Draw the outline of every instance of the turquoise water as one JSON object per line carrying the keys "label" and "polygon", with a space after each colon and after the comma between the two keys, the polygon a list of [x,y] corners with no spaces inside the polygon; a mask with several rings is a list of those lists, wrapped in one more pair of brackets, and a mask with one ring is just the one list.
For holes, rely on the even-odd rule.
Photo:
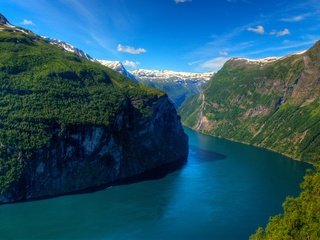
{"label": "turquoise water", "polygon": [[246,239],[260,225],[264,225],[270,216],[281,212],[281,205],[287,195],[297,195],[299,191],[299,186],[308,165],[265,150],[199,134],[186,128],[190,143],[189,162],[184,168],[161,179],[120,186],[112,187],[100,192],[60,197],[46,200],[0,206],[0,239],[175,239]]}

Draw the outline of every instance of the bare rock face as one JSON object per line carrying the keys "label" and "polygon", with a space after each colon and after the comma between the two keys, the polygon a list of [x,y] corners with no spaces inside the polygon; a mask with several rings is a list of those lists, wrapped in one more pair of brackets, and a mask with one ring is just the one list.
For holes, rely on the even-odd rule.
{"label": "bare rock face", "polygon": [[20,181],[7,191],[0,195],[0,203],[4,203],[42,198],[70,193],[95,190],[138,177],[149,176],[167,173],[180,167],[186,162],[188,151],[188,137],[184,132],[180,122],[180,118],[177,114],[175,108],[165,95],[149,101],[150,113],[144,115],[135,108],[133,99],[127,99],[109,127],[94,125],[74,125],[62,126],[58,124],[52,124],[52,129],[54,136],[46,146],[36,150],[28,156],[23,156],[26,165]]}

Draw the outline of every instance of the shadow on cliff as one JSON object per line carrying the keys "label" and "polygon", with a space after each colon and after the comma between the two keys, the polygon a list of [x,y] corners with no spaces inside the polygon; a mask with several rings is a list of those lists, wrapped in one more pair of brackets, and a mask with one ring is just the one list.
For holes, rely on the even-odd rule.
{"label": "shadow on cliff", "polygon": [[138,175],[121,180],[119,180],[110,185],[114,186],[119,185],[124,185],[131,184],[144,181],[157,180],[163,178],[169,174],[176,171],[181,170],[185,165],[186,167],[187,161],[183,162],[182,164],[179,160],[178,162],[174,162],[161,166]]}
{"label": "shadow on cliff", "polygon": [[187,166],[192,167],[192,165],[196,165],[214,161],[225,160],[227,156],[219,153],[207,150],[202,149],[196,146],[189,145],[189,149],[188,160],[183,163],[179,161],[167,164],[148,171],[139,175],[116,181],[109,184],[103,185],[82,190],[78,191],[71,192],[63,194],[59,194],[55,196],[48,196],[37,198],[31,200],[21,201],[24,202],[42,200],[44,199],[53,198],[69,195],[85,194],[99,191],[104,190],[109,187],[121,185],[127,185],[145,181],[150,181],[157,180],[161,179],[165,177],[169,174],[182,169]]}

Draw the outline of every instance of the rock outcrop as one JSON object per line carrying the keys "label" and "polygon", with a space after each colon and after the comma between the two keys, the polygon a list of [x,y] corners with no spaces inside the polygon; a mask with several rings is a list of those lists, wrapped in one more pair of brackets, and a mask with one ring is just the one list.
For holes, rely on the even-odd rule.
{"label": "rock outcrop", "polygon": [[186,162],[188,153],[188,137],[184,132],[180,122],[180,118],[176,113],[175,108],[165,95],[150,102],[151,112],[149,116],[143,116],[133,105],[131,100],[127,99],[124,103],[110,127],[95,125],[71,125],[63,126],[56,124],[51,126],[54,133],[50,142],[44,147],[35,150],[28,156],[21,155],[21,160],[25,164],[23,173],[19,181],[6,191],[0,195],[0,203],[20,201],[42,198],[70,193],[95,190],[139,177],[141,179],[161,175],[177,169]]}
{"label": "rock outcrop", "polygon": [[0,204],[43,198],[72,193],[97,190],[115,184],[163,175],[182,166],[186,162],[188,153],[188,138],[184,132],[177,112],[165,93],[136,83],[116,72],[75,52],[67,51],[30,31],[12,26],[0,14],[0,119]]}

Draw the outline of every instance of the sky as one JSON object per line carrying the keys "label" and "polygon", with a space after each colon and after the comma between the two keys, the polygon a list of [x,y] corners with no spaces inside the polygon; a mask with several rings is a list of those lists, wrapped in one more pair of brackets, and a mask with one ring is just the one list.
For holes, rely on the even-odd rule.
{"label": "sky", "polygon": [[139,68],[150,69],[201,72],[218,71],[226,60],[232,57],[242,57],[255,59],[273,56],[283,56],[308,49],[320,38],[320,0],[219,0],[49,0],[0,0],[0,11],[12,24],[27,28],[40,35],[65,41],[83,50],[93,57],[98,59],[122,61],[129,70]]}

